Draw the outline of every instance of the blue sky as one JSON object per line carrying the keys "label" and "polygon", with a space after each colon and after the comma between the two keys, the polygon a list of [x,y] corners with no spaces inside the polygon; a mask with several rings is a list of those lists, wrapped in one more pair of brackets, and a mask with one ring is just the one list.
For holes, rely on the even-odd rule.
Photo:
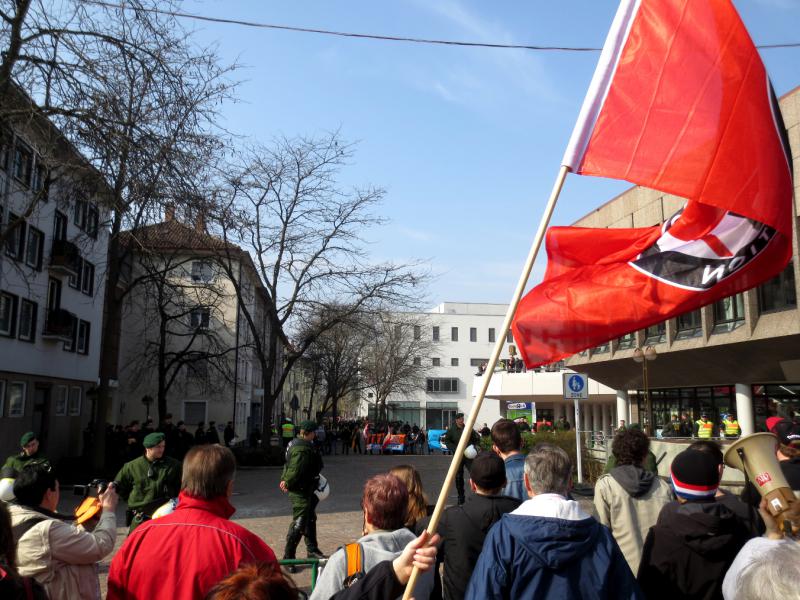
{"label": "blue sky", "polygon": [[[343,139],[358,142],[355,160],[341,176],[345,185],[379,185],[387,190],[382,213],[391,220],[382,230],[369,232],[372,257],[381,260],[429,259],[436,278],[430,286],[430,301],[509,302],[599,54],[434,46],[354,39],[187,21],[201,44],[216,43],[224,60],[241,62],[239,102],[222,108],[227,128],[265,142],[277,135],[311,135],[340,128]],[[283,2],[244,0],[209,1],[187,0],[182,9],[197,14],[286,25],[386,35],[502,43],[601,47],[618,4],[606,0],[493,2],[448,0],[344,1],[301,1]],[[800,0],[737,0],[736,5],[756,44],[800,42]],[[570,175],[551,224],[567,225],[628,187],[627,183]],[[800,84],[800,48],[761,51],[779,96]],[[529,285],[540,279],[546,262],[540,254]]]}

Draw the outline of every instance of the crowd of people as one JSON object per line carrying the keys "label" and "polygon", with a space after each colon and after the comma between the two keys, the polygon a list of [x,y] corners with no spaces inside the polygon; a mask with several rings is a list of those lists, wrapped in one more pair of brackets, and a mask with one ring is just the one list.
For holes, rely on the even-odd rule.
{"label": "crowd of people", "polygon": [[[620,428],[612,441],[613,467],[595,483],[594,515],[571,496],[573,464],[565,449],[544,441],[525,452],[520,425],[502,418],[489,429],[492,451],[477,452],[464,463],[470,494],[459,492],[459,503],[444,510],[433,537],[427,533],[432,511],[420,474],[412,465],[402,465],[367,479],[362,492],[363,536],[325,558],[316,539],[316,506],[323,481],[323,457],[316,440],[319,425],[305,420],[288,444],[279,488],[290,496],[293,512],[283,558],[292,558],[302,537],[309,557],[328,559],[310,600],[400,597],[415,565],[421,570],[413,593],[416,599],[555,598],[602,598],[740,600],[795,597],[800,574],[800,502],[795,502],[776,520],[759,494],[748,488],[741,497],[720,488],[723,466],[721,447],[713,440],[697,439],[671,461],[668,481],[658,477],[650,460],[650,439],[637,427]],[[74,515],[58,514],[60,483],[31,431],[20,438],[20,454],[10,457],[4,467],[15,470],[12,502],[0,504],[0,598],[100,598],[97,563],[113,551],[117,527],[116,508],[120,498],[127,501],[129,533],[112,560],[108,576],[108,599],[175,598],[297,599],[301,596],[290,575],[280,568],[275,552],[259,537],[231,519],[236,462],[231,450],[219,442],[194,444],[180,461],[169,456],[168,433],[152,429],[142,437],[138,456],[122,465],[113,483],[99,490],[98,498],[88,498]],[[792,489],[800,491],[800,422],[775,417],[768,425],[776,438],[776,458]],[[464,432],[463,414],[445,436],[451,444]],[[161,516],[153,508],[175,495],[179,501]]]}

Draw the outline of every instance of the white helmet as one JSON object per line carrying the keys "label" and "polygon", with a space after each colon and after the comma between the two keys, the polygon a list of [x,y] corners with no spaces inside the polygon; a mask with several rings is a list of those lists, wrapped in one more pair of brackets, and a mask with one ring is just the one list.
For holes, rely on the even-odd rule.
{"label": "white helmet", "polygon": [[317,487],[314,492],[320,501],[327,499],[330,494],[330,486],[327,479],[322,475],[320,473],[318,482]]}
{"label": "white helmet", "polygon": [[14,500],[15,496],[13,491],[13,487],[15,480],[14,478],[6,477],[0,479],[0,500],[6,502],[10,502]]}
{"label": "white helmet", "polygon": [[170,514],[174,511],[178,504],[178,498],[173,498],[155,510],[152,515],[152,519],[156,519]]}
{"label": "white helmet", "polygon": [[470,460],[475,459],[478,453],[478,452],[474,445],[470,445],[465,449],[464,453],[464,457]]}

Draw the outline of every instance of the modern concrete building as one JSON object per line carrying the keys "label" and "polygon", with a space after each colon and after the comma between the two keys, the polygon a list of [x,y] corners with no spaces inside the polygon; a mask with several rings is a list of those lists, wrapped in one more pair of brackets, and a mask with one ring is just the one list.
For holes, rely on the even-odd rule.
{"label": "modern concrete building", "polygon": [[25,99],[31,112],[32,118],[13,128],[7,124],[0,128],[0,229],[6,236],[0,252],[0,456],[19,451],[20,434],[33,429],[39,437],[44,452],[54,460],[82,454],[82,432],[92,417],[92,390],[97,385],[108,236],[103,196],[108,190],[87,162],[63,138],[60,132]]}
{"label": "modern concrete building", "polygon": [[[215,421],[220,433],[226,422],[234,421],[237,437],[244,439],[256,427],[260,427],[264,393],[260,365],[255,352],[252,332],[244,313],[246,308],[264,341],[268,326],[266,315],[269,297],[247,252],[205,232],[201,221],[191,226],[179,221],[173,210],[167,209],[164,222],[123,234],[121,244],[131,243],[132,250],[126,263],[127,281],[139,281],[126,296],[120,331],[119,388],[114,392],[112,412],[115,423],[127,423],[134,419],[142,421],[149,415],[158,423],[157,401],[160,392],[166,399],[166,410],[173,415],[173,423],[182,419],[192,432],[199,422]],[[239,302],[234,281],[239,281],[243,303]],[[275,416],[281,413],[281,401],[274,408]]]}
{"label": "modern concrete building", "polygon": [[[661,427],[673,414],[688,413],[694,421],[704,411],[717,422],[723,412],[732,412],[737,415],[744,433],[765,429],[765,419],[772,415],[796,415],[800,413],[800,315],[797,304],[800,261],[798,257],[798,221],[800,203],[795,186],[793,230],[793,260],[780,275],[758,287],[571,357],[565,362],[569,368],[588,373],[592,378],[618,391],[618,417],[641,422],[646,414],[644,368],[646,364],[655,427]],[[642,227],[661,224],[682,206],[683,199],[635,186],[579,220],[575,225],[590,227]],[[794,186],[800,185],[800,87],[779,99],[788,132],[794,164]],[[654,361],[634,362],[636,348],[649,349]]]}
{"label": "modern concrete building", "polygon": [[[430,336],[435,345],[435,353],[425,360],[431,361],[417,394],[391,396],[389,400],[389,418],[418,424],[428,429],[445,429],[452,423],[457,412],[468,414],[482,380],[481,367],[488,362],[498,336],[502,335],[508,347],[514,344],[511,333],[500,331],[508,305],[502,304],[462,303],[444,302],[427,313],[428,330],[420,334]],[[573,402],[563,400],[562,373],[558,364],[551,368],[525,372],[509,372],[499,370],[493,374],[491,383],[476,422],[479,429],[484,422],[490,425],[513,410],[513,404],[535,403],[536,416],[550,421],[564,415],[571,424],[574,420]],[[589,386],[590,399],[585,403],[583,430],[609,430],[614,416],[615,395],[613,390],[590,381]],[[506,361],[510,355],[507,347],[501,356]]]}

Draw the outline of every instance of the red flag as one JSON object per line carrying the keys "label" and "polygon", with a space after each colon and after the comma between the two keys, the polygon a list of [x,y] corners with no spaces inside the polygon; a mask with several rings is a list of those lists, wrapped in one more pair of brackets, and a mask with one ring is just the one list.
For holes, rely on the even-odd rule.
{"label": "red flag", "polygon": [[781,272],[791,258],[792,179],[791,160],[783,122],[764,67],[748,33],[729,0],[623,0],[614,21],[563,162],[575,173],[621,179],[688,199],[684,208],[660,226],[632,229],[550,228],[546,240],[548,263],[544,281],[522,299],[511,327],[528,367],[549,363],[758,285]]}

